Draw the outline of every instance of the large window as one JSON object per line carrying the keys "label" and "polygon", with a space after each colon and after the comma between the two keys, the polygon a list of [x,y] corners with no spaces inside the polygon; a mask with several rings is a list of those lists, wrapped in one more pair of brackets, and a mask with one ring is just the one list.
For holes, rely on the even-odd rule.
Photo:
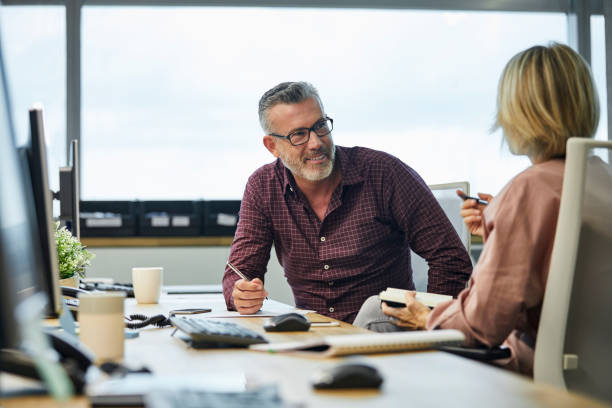
{"label": "large window", "polygon": [[489,133],[494,118],[497,83],[503,67],[512,55],[530,46],[554,41],[567,42],[567,23],[565,14],[389,10],[201,7],[83,7],[82,78],[83,199],[196,199],[240,198],[247,178],[257,167],[274,160],[261,143],[262,132],[257,119],[257,101],[263,92],[283,80],[307,80],[319,88],[328,115],[335,119],[334,141],[339,145],[360,145],[391,152],[417,170],[429,184],[468,179],[473,190],[497,193],[509,178],[529,164],[526,158],[512,156],[502,144],[500,131]]}
{"label": "large window", "polygon": [[28,110],[35,104],[41,104],[44,109],[44,116],[49,158],[48,162],[50,182],[50,187],[56,191],[59,187],[58,167],[66,165],[66,89],[65,8],[61,6],[16,6],[2,8],[2,16],[1,33],[3,41],[3,50],[18,144],[23,144],[29,136]]}

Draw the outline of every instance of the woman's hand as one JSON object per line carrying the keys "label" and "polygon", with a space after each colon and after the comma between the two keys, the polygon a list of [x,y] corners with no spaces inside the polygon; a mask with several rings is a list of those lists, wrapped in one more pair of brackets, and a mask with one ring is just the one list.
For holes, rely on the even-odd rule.
{"label": "woman's hand", "polygon": [[[486,206],[482,204],[478,204],[475,199],[468,199],[463,202],[460,214],[463,218],[464,222],[471,234],[482,236],[484,235],[483,221],[482,212]],[[479,198],[489,202],[494,199],[492,195],[484,193],[478,193]]]}
{"label": "woman's hand", "polygon": [[415,330],[425,329],[426,323],[429,315],[431,311],[428,307],[416,300],[415,296],[417,292],[411,291],[407,291],[405,296],[406,300],[406,306],[402,308],[389,307],[384,301],[381,306],[383,313],[389,316],[395,317],[397,320],[392,322],[398,326],[408,328]]}

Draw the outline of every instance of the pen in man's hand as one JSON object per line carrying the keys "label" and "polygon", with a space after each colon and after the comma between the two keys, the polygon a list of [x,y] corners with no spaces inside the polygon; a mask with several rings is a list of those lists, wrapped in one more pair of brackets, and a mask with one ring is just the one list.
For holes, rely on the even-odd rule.
{"label": "pen in man's hand", "polygon": [[243,273],[236,268],[228,261],[226,262],[227,266],[244,280],[246,281],[250,281]]}
{"label": "pen in man's hand", "polygon": [[[248,282],[252,281],[246,277],[242,272],[235,267],[228,261],[226,263],[229,268],[244,280]],[[265,298],[268,299],[268,297]]]}

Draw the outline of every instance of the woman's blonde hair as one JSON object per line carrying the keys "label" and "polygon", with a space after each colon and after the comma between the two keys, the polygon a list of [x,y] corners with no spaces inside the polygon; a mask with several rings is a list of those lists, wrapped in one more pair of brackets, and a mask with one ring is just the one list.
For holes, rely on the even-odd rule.
{"label": "woman's blonde hair", "polygon": [[514,154],[524,154],[541,161],[565,155],[567,139],[571,137],[592,137],[596,131],[599,119],[599,104],[597,92],[590,68],[583,58],[568,46],[552,42],[548,47],[542,46],[535,46],[519,53],[510,60],[503,71],[499,85],[495,128],[501,127],[504,131],[506,140]]}

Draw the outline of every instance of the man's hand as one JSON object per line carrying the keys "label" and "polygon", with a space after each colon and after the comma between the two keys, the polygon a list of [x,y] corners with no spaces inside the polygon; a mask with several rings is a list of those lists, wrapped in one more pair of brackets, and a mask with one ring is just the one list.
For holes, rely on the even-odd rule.
{"label": "man's hand", "polygon": [[232,294],[235,307],[240,314],[253,314],[260,310],[264,300],[268,294],[264,287],[263,282],[258,278],[248,281],[241,279],[235,282]]}
{"label": "man's hand", "polygon": [[[484,235],[483,221],[482,212],[486,206],[478,203],[472,199],[468,199],[463,202],[460,214],[463,218],[464,222],[471,234],[482,236]],[[489,202],[494,199],[492,195],[484,193],[478,193],[479,198]]]}
{"label": "man's hand", "polygon": [[425,329],[426,323],[431,310],[428,307],[416,300],[415,296],[417,292],[411,291],[407,291],[405,296],[406,300],[406,306],[402,308],[389,307],[384,301],[381,306],[383,313],[389,316],[395,317],[398,320],[392,321],[395,325],[415,330]]}

